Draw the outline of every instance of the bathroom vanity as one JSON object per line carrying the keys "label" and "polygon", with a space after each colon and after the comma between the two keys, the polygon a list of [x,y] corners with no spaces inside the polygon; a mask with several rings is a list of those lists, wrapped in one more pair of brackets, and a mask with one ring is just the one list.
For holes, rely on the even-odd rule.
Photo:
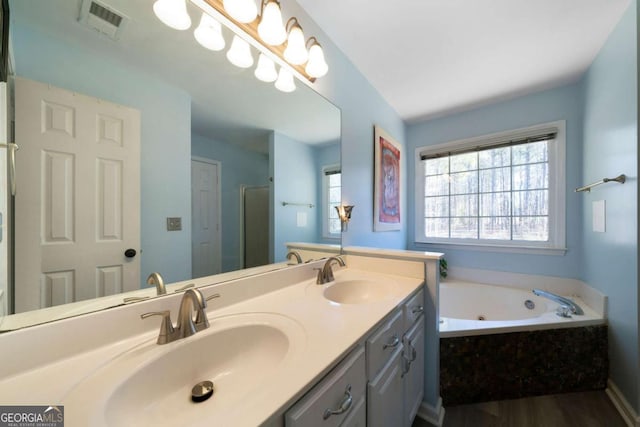
{"label": "bathroom vanity", "polygon": [[[321,285],[316,284],[317,269],[325,266],[324,259],[216,285],[196,283],[205,298],[219,294],[206,308],[210,326],[188,337],[161,345],[157,344],[161,318],[140,319],[141,314],[169,310],[175,319],[183,294],[180,293],[0,335],[0,346],[20,350],[4,353],[0,374],[0,402],[5,405],[62,405],[67,425],[171,425],[298,426],[389,426],[410,426],[431,384],[438,380],[431,377],[425,339],[436,320],[431,290],[437,283],[437,264],[440,254],[395,252],[395,257],[373,251],[367,255],[356,248],[344,255],[347,267],[333,267],[334,281]],[[213,381],[214,394],[198,404],[190,399],[193,385],[206,380]]]}

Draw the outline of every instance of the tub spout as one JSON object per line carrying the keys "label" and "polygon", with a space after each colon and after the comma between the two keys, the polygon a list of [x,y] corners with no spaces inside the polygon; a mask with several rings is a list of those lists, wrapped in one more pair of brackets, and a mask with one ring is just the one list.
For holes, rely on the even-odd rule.
{"label": "tub spout", "polygon": [[[579,315],[585,314],[581,307],[571,300],[567,298],[558,295],[550,292],[538,289],[533,289],[532,291],[535,295],[547,298],[567,307],[572,314]],[[562,316],[563,317],[567,317],[566,315]]]}

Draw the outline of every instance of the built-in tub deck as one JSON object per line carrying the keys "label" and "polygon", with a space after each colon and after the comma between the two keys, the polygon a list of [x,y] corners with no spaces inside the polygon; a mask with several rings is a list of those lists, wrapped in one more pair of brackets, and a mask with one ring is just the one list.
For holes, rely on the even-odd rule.
{"label": "built-in tub deck", "polygon": [[569,296],[585,311],[584,315],[565,318],[556,315],[558,303],[535,295],[529,290],[456,281],[448,281],[440,284],[440,389],[444,404],[451,405],[573,391],[605,389],[608,373],[608,353],[606,319],[579,297]]}

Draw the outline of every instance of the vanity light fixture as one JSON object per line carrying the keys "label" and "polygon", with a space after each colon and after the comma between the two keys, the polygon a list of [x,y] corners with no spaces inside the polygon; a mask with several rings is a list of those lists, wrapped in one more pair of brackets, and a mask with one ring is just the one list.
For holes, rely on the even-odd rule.
{"label": "vanity light fixture", "polygon": [[228,60],[234,65],[241,68],[248,68],[252,66],[254,62],[251,52],[249,44],[247,42],[237,35],[234,35],[233,40],[231,46],[226,55]]}
{"label": "vanity light fixture", "polygon": [[305,70],[311,77],[318,78],[324,76],[328,71],[328,66],[325,60],[324,53],[322,48],[315,37],[312,37],[307,40],[307,46],[311,45],[309,48],[308,55],[309,57],[306,65]]}
{"label": "vanity light fixture", "polygon": [[302,65],[308,60],[308,53],[306,49],[303,31],[296,18],[292,16],[287,23],[287,33],[288,31],[287,46],[284,52],[284,57],[286,61],[294,65]]}
{"label": "vanity light fixture", "polygon": [[232,18],[241,23],[246,24],[253,22],[257,16],[257,8],[255,0],[223,0],[223,5],[225,10]]}
{"label": "vanity light fixture", "polygon": [[287,37],[287,32],[283,23],[281,10],[279,2],[276,0],[263,0],[262,5],[262,11],[259,24],[258,25],[258,34],[263,41],[268,44],[274,46],[282,45]]}
{"label": "vanity light fixture", "polygon": [[[312,36],[305,44],[303,31],[296,17],[289,19],[286,26],[282,26],[282,13],[279,0],[260,0],[261,15],[257,20],[255,15],[245,11],[256,9],[256,0],[189,0],[202,11],[234,33],[234,37],[226,57],[235,65],[244,68],[251,67],[254,62],[251,45],[266,59],[260,59],[254,75],[261,80],[269,82],[276,78],[276,87],[280,90],[288,92],[295,90],[296,86],[293,77],[297,77],[307,84],[315,82],[316,78],[325,75],[328,69],[321,46],[316,38]],[[206,48],[219,47],[213,43],[202,42],[200,33],[217,32],[216,24],[208,25],[216,30],[206,29],[209,21],[203,17],[201,21],[202,30],[198,30],[196,37]],[[165,3],[183,2],[186,0],[156,0]],[[285,70],[275,74],[275,64]],[[223,41],[221,36],[219,42],[221,47]],[[274,63],[273,67],[267,59]]]}
{"label": "vanity light fixture", "polygon": [[212,51],[219,51],[225,48],[225,41],[222,34],[221,24],[214,18],[203,12],[198,26],[194,32],[194,36],[200,45]]}
{"label": "vanity light fixture", "polygon": [[281,67],[279,72],[278,77],[275,83],[275,87],[279,90],[283,92],[293,92],[296,88],[292,73],[286,67]]}
{"label": "vanity light fixture", "polygon": [[156,0],[153,6],[153,9],[156,16],[166,25],[177,30],[187,30],[191,25],[191,19],[186,8],[186,0]]}
{"label": "vanity light fixture", "polygon": [[274,82],[278,77],[278,73],[276,70],[274,62],[272,60],[262,53],[260,53],[257,66],[254,72],[255,77],[264,82]]}
{"label": "vanity light fixture", "polygon": [[339,218],[341,222],[341,231],[344,232],[348,230],[348,224],[351,218],[351,214],[354,207],[354,205],[340,205],[334,207],[338,213]]}

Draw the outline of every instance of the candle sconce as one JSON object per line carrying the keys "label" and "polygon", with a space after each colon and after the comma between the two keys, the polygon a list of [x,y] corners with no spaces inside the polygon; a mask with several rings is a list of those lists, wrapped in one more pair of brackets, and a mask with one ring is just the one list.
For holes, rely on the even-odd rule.
{"label": "candle sconce", "polygon": [[349,220],[351,219],[351,214],[354,207],[353,205],[340,205],[334,207],[338,213],[339,218],[341,222],[341,231],[343,232],[347,231],[348,227]]}

